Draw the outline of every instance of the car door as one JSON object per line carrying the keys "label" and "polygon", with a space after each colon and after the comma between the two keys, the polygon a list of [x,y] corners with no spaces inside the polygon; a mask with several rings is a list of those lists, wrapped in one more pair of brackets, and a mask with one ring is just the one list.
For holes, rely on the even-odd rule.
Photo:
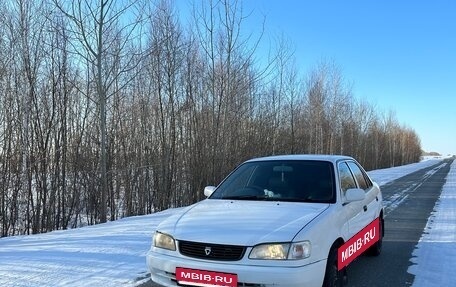
{"label": "car door", "polygon": [[[353,236],[370,223],[374,219],[370,219],[369,201],[366,196],[364,200],[349,202],[345,202],[343,205],[345,215],[346,213],[348,224],[348,236],[351,237]],[[343,161],[338,163],[338,168],[339,176],[342,195],[344,201],[346,191],[351,188],[364,188],[358,184],[355,174],[359,176],[360,167],[353,166],[354,162],[352,161]]]}
{"label": "car door", "polygon": [[364,190],[366,194],[366,198],[362,201],[363,203],[363,211],[364,211],[363,215],[366,219],[362,222],[368,221],[366,225],[373,221],[377,217],[379,209],[380,202],[378,196],[378,189],[373,186],[373,184],[365,172],[357,163],[353,161],[346,162],[347,163],[356,181],[358,187]]}

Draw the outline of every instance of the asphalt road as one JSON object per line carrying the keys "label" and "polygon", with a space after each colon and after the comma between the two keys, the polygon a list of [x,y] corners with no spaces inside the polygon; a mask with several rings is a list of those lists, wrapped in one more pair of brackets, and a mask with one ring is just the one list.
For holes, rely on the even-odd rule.
{"label": "asphalt road", "polygon": [[[412,253],[420,238],[429,217],[441,192],[446,176],[449,172],[452,159],[448,159],[435,165],[400,178],[382,187],[382,191],[385,203],[385,236],[383,240],[383,247],[382,254],[377,257],[361,256],[348,266],[348,287],[354,287],[389,287],[412,286],[414,276],[406,272],[411,264]],[[161,287],[150,281],[141,285],[141,287]]]}

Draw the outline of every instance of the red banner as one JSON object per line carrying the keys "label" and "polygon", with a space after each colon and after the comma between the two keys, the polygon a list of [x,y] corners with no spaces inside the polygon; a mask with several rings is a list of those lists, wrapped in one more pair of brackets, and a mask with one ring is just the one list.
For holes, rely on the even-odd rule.
{"label": "red banner", "polygon": [[237,276],[236,274],[216,272],[210,271],[201,270],[176,267],[176,279],[178,283],[183,284],[195,286],[212,286],[237,287]]}
{"label": "red banner", "polygon": [[380,238],[380,222],[379,218],[377,218],[367,226],[350,239],[343,245],[338,249],[338,270],[340,270],[346,266],[370,247],[376,243]]}

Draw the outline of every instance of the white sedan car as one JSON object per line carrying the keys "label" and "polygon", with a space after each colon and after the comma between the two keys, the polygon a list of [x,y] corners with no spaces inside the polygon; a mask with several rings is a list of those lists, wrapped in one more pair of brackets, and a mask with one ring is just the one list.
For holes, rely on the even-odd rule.
{"label": "white sedan car", "polygon": [[147,262],[153,281],[164,286],[265,286],[342,286],[346,278],[346,266],[359,255],[367,252],[373,255],[380,254],[383,234],[383,217],[382,196],[378,185],[372,181],[360,165],[352,157],[321,155],[288,155],[253,159],[245,162],[238,167],[217,187],[209,186],[204,191],[207,199],[185,208],[165,220],[158,226],[153,238],[151,248],[147,255]]}

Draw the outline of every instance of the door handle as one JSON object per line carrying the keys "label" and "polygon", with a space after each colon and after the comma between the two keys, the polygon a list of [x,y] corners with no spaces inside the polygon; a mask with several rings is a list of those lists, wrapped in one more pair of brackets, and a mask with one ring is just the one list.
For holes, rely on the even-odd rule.
{"label": "door handle", "polygon": [[363,205],[363,210],[366,212],[368,208],[367,209],[367,205],[365,205],[364,207]]}

